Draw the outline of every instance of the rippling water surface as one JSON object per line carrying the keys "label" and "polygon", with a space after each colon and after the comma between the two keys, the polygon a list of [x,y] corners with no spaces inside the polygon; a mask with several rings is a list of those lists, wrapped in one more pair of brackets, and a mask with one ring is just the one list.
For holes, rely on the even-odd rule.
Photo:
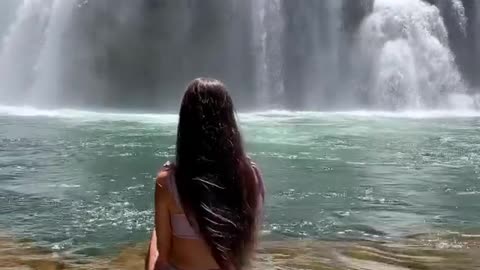
{"label": "rippling water surface", "polygon": [[[480,221],[480,115],[464,112],[454,114],[445,112],[391,114],[366,112],[344,113],[308,113],[268,112],[239,115],[250,155],[259,163],[263,170],[268,191],[266,220],[264,237],[266,241],[320,240],[347,241],[401,241],[418,234],[471,233],[477,231]],[[167,160],[172,159],[175,149],[176,115],[93,113],[69,110],[43,111],[26,108],[1,107],[0,115],[0,229],[22,238],[31,239],[38,245],[52,250],[91,256],[114,254],[122,245],[141,243],[147,240],[152,224],[153,188],[155,171]]]}

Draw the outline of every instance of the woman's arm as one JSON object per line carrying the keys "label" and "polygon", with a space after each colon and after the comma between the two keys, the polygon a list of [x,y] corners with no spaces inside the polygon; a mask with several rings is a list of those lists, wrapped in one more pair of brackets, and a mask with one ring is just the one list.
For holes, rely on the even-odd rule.
{"label": "woman's arm", "polygon": [[156,262],[150,262],[149,270],[160,269],[168,264],[171,244],[171,229],[169,207],[169,194],[167,186],[169,174],[169,171],[163,171],[158,174],[156,183],[155,194],[155,232],[152,237],[152,241],[157,240],[151,246],[151,248],[156,248],[158,255]]}

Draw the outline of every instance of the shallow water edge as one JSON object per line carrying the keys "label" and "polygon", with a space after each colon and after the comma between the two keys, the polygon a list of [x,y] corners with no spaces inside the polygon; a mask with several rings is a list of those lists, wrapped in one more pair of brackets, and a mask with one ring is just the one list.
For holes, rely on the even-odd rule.
{"label": "shallow water edge", "polygon": [[[387,270],[428,269],[454,269],[463,270],[480,269],[480,235],[457,235],[453,234],[435,238],[429,235],[416,235],[397,243],[359,241],[343,242],[335,241],[331,242],[323,241],[298,240],[286,241],[267,241],[262,243],[253,269],[278,269],[347,270],[372,270],[383,269]],[[86,269],[121,269],[125,270],[142,269],[146,252],[147,243],[122,247],[117,255],[110,257],[80,257],[67,254],[55,253],[47,249],[36,247],[32,242],[15,239],[9,236],[0,236],[0,269],[33,269],[37,270]]]}

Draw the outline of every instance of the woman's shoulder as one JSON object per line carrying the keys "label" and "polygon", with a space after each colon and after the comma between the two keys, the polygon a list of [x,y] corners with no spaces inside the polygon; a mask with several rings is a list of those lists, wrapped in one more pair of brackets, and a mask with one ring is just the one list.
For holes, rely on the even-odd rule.
{"label": "woman's shoulder", "polygon": [[168,161],[163,166],[159,171],[157,174],[156,179],[157,186],[162,189],[167,190],[168,190],[169,182],[171,180],[169,180],[172,175],[173,171],[173,165],[172,163]]}
{"label": "woman's shoulder", "polygon": [[259,173],[261,175],[260,169],[256,162],[254,161],[249,157],[247,157],[248,161],[249,161],[250,165],[253,169],[254,171],[257,175],[258,177]]}
{"label": "woman's shoulder", "polygon": [[159,203],[163,203],[167,205],[171,205],[172,198],[171,189],[171,179],[173,171],[171,167],[169,164],[165,164],[159,171],[157,174],[156,178],[155,197],[156,204]]}
{"label": "woman's shoulder", "polygon": [[249,157],[248,158],[248,159],[255,175],[255,181],[258,186],[260,190],[259,191],[263,198],[265,195],[265,189],[263,181],[263,176],[261,171],[258,165]]}
{"label": "woman's shoulder", "polygon": [[162,170],[157,174],[156,179],[157,185],[161,187],[166,187],[168,184],[168,180],[171,172]]}
{"label": "woman's shoulder", "polygon": [[247,159],[251,166],[253,167],[257,167],[258,169],[258,167],[255,161],[249,156],[247,156]]}

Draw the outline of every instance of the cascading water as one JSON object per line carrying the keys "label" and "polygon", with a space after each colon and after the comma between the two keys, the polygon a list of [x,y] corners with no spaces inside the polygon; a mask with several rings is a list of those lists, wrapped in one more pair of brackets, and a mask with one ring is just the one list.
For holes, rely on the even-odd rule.
{"label": "cascading water", "polygon": [[4,36],[10,24],[10,23],[15,15],[15,11],[20,3],[19,1],[15,0],[3,0],[0,5],[0,38]]}
{"label": "cascading water", "polygon": [[340,87],[341,81],[341,64],[339,56],[341,52],[343,40],[343,33],[341,30],[342,25],[341,16],[342,1],[333,0],[319,1],[320,6],[318,10],[323,12],[318,17],[317,27],[312,34],[316,37],[314,41],[314,49],[312,57],[314,60],[313,66],[316,74],[312,74],[313,81],[312,81],[310,94],[306,96],[307,106],[312,108],[317,109],[316,105],[318,104],[319,100],[323,100],[327,101],[333,98],[337,95],[335,88]]}
{"label": "cascading water", "polygon": [[43,34],[44,28],[48,21],[51,5],[51,1],[47,0],[24,0],[22,4],[18,7],[15,18],[2,40],[0,51],[0,97],[2,101],[6,103],[25,98],[26,91],[34,77],[32,68],[35,64],[36,59],[43,39]]}
{"label": "cascading water", "polygon": [[284,69],[287,103],[289,107],[300,107],[311,110],[324,109],[331,109],[333,99],[337,98],[339,85],[342,62],[341,54],[343,47],[344,33],[342,29],[342,1],[330,0],[326,1],[312,1],[305,5],[300,5],[295,1],[283,1],[284,9],[284,18],[286,22],[284,45]]}
{"label": "cascading water", "polygon": [[[480,29],[480,1],[476,1],[475,4],[476,10],[475,8],[475,13],[476,15],[475,20],[473,23],[473,27],[475,35],[474,40],[475,45],[474,46],[474,55],[476,60],[476,64],[480,65],[480,31],[477,29]],[[478,109],[479,107],[480,109],[480,85],[478,85],[477,93],[479,93],[475,95],[475,103]],[[480,82],[480,77],[479,79],[477,74],[477,81]]]}
{"label": "cascading water", "polygon": [[256,64],[256,82],[258,107],[264,107],[269,104],[271,105],[281,100],[284,90],[284,85],[282,71],[283,66],[282,59],[282,48],[281,43],[283,38],[284,28],[284,23],[282,13],[282,2],[279,0],[252,0],[253,22],[253,30],[255,49],[257,51]]}
{"label": "cascading water", "polygon": [[480,35],[477,30],[480,24],[480,2],[470,3],[463,0],[328,0],[324,1],[312,0],[297,1],[283,0],[219,1],[209,0],[200,1],[180,0],[171,2],[150,0],[135,2],[124,0],[87,1],[73,0],[22,0],[7,30],[3,32],[0,54],[0,104],[13,103],[40,106],[100,106],[167,109],[174,108],[185,84],[196,76],[212,76],[226,81],[241,108],[271,109],[276,108],[319,110],[377,109],[388,110],[431,109],[470,109],[473,105],[472,98],[480,87],[480,81],[474,76],[480,65]]}
{"label": "cascading water", "polygon": [[450,95],[455,93],[462,94],[466,92],[466,87],[463,82],[448,44],[448,34],[439,11],[436,7],[419,0],[376,0],[373,12],[364,21],[359,33],[359,42],[360,52],[371,65],[369,86],[366,90],[369,101],[374,107],[384,109],[420,109],[429,108],[435,109],[448,107]]}
{"label": "cascading water", "polygon": [[71,16],[72,11],[76,4],[76,0],[54,0],[49,16],[49,20],[45,35],[45,40],[43,45],[37,62],[34,69],[35,75],[33,84],[28,95],[29,103],[44,104],[53,104],[57,103],[57,97],[60,92],[62,87],[61,83],[62,69],[60,60],[64,54],[73,53],[63,51],[62,44]]}
{"label": "cascading water", "polygon": [[476,34],[474,42],[475,42],[475,51],[478,63],[480,63],[480,31],[478,31],[479,28],[480,30],[480,1],[476,1],[475,4],[476,10],[475,15],[476,13],[476,17],[473,26],[474,24],[473,29],[477,30],[474,33]]}
{"label": "cascading water", "polygon": [[451,0],[450,6],[451,5],[452,12],[458,24],[459,29],[461,30],[462,34],[466,35],[467,22],[467,18],[465,14],[465,8],[462,1],[460,0]]}

